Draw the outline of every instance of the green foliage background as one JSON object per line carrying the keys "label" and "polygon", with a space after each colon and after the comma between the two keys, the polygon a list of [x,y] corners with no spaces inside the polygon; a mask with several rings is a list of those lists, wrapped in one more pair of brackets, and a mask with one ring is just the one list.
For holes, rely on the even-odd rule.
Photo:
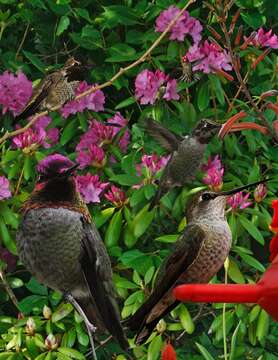
{"label": "green foliage background", "polygon": [[[138,182],[135,166],[140,160],[143,148],[148,155],[155,151],[162,155],[162,149],[145,133],[140,123],[147,115],[151,115],[170,129],[180,134],[188,134],[198,119],[207,117],[223,121],[241,110],[248,111],[248,121],[256,121],[256,115],[241,93],[229,114],[227,99],[232,100],[239,86],[236,81],[230,82],[213,74],[203,76],[199,82],[191,84],[179,83],[180,100],[166,103],[160,99],[154,106],[140,105],[134,97],[134,79],[143,68],[159,69],[168,73],[179,66],[180,60],[190,45],[187,40],[183,43],[171,41],[166,37],[145,62],[123,75],[110,87],[105,89],[106,100],[104,113],[85,112],[64,120],[58,113],[52,114],[53,125],[60,129],[60,143],[53,148],[26,153],[12,148],[9,140],[1,145],[1,174],[9,178],[14,192],[21,172],[23,177],[19,193],[10,199],[0,203],[0,234],[2,245],[16,255],[15,233],[20,219],[19,207],[34,187],[36,162],[49,153],[59,152],[75,159],[75,147],[87,127],[89,118],[104,119],[110,117],[118,110],[128,119],[132,140],[127,154],[123,156],[115,145],[107,149],[119,160],[112,166],[106,166],[103,178],[123,188],[129,198],[129,203],[122,208],[113,208],[105,199],[100,206],[88,206],[105,242],[113,263],[114,278],[123,318],[129,317],[142,303],[152,288],[158,267],[185,224],[183,215],[189,196],[202,186],[202,175],[198,174],[190,187],[173,190],[163,198],[158,212],[147,212],[147,205],[154,193],[155,186],[147,183],[137,191],[131,187]],[[109,80],[120,69],[140,57],[158,37],[154,27],[156,16],[174,2],[165,0],[149,1],[108,1],[32,0],[28,1],[0,0],[0,69],[15,72],[20,68],[33,81],[41,79],[47,70],[52,70],[65,62],[69,53],[89,64],[88,82],[99,84]],[[19,302],[20,310],[25,316],[17,320],[17,313],[4,288],[0,286],[0,359],[83,359],[89,345],[89,340],[82,322],[71,306],[64,303],[60,295],[41,285],[18,263],[16,271],[5,275]],[[153,360],[160,358],[160,351],[166,339],[171,339],[177,351],[178,359],[205,360],[223,359],[223,305],[205,305],[200,313],[198,305],[182,304],[161,323],[146,345],[132,349],[133,358]],[[275,196],[277,180],[269,185],[268,195],[264,201],[242,211],[227,214],[233,237],[233,244],[229,259],[228,282],[252,283],[260,277],[268,263],[268,246],[271,235],[268,228],[271,218],[270,202]],[[225,168],[224,185],[228,187],[258,180],[264,175],[275,176],[277,172],[278,149],[271,138],[254,131],[246,131],[241,134],[228,136],[223,143],[214,138],[206,154],[220,154]],[[270,360],[278,359],[278,327],[259,306],[227,305],[225,313],[229,360],[251,359]],[[234,34],[242,23],[246,36],[260,27],[277,30],[278,2],[271,0],[236,0],[230,11],[229,22],[239,6],[241,12]],[[273,52],[250,72],[248,86],[255,100],[263,92],[274,88],[277,84],[277,55]],[[204,26],[203,38],[210,34],[204,25],[210,25],[221,33],[216,16],[200,0],[189,8],[191,15],[197,17]],[[114,353],[118,360],[126,358],[116,343],[111,341],[97,351],[100,359],[110,359]],[[257,49],[249,48],[240,52],[243,75],[250,68],[252,60],[262,52]],[[44,339],[51,332],[59,341],[58,348],[51,351],[45,348]],[[6,115],[1,120],[2,133],[11,129],[11,115]],[[26,332],[26,322],[31,315],[37,325],[33,333]],[[276,116],[270,109],[263,113],[270,125]],[[44,304],[52,309],[52,316],[46,319],[42,312]],[[212,281],[225,281],[223,270]],[[181,1],[177,5],[181,7],[187,2]],[[207,0],[213,5],[215,0]]]}

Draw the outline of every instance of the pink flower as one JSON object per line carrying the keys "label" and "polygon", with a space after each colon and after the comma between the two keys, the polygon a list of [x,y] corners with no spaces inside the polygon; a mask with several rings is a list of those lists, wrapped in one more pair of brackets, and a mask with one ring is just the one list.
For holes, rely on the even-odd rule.
{"label": "pink flower", "polygon": [[83,135],[82,135],[79,143],[76,148],[77,152],[83,149],[87,149],[91,144],[95,144],[100,145],[111,143],[113,139],[113,131],[114,131],[112,126],[107,126],[101,123],[96,120],[91,120],[90,123],[88,131]]}
{"label": "pink flower", "polygon": [[135,97],[139,100],[141,104],[153,104],[159,97],[161,92],[163,93],[163,97],[168,101],[173,99],[174,100],[178,100],[179,96],[176,88],[177,84],[176,80],[170,79],[168,75],[165,74],[159,70],[157,70],[154,72],[146,69],[137,75],[135,82]]}
{"label": "pink flower", "polygon": [[244,195],[243,196],[243,192],[239,192],[235,194],[227,199],[227,203],[230,205],[232,210],[235,211],[239,208],[239,209],[243,209],[252,205],[252,203],[251,201],[247,201],[249,197],[250,194],[248,193]]}
{"label": "pink flower", "polygon": [[[121,129],[123,127],[127,126],[128,122],[120,113],[121,112],[117,112],[113,117],[107,120],[108,123],[120,125],[120,127],[112,126],[111,126],[113,129],[113,136],[114,138]],[[118,143],[118,145],[122,152],[125,153],[127,150],[128,145],[130,141],[130,134],[128,128],[123,134],[120,139]]]}
{"label": "pink flower", "polygon": [[192,69],[194,71],[201,71],[205,73],[214,73],[218,70],[232,70],[231,61],[230,57],[226,51],[222,51],[222,49],[218,47],[215,43],[210,43],[206,40],[203,44],[198,44],[200,45],[195,44],[190,47],[188,51],[184,57],[184,61],[197,62]]}
{"label": "pink flower", "polygon": [[212,169],[215,169],[219,170],[223,167],[222,166],[221,160],[219,155],[216,155],[213,159],[210,157],[209,156],[207,164],[203,164],[201,168],[203,172],[204,171],[208,171]]}
{"label": "pink flower", "polygon": [[268,32],[266,31],[265,33],[263,28],[260,28],[257,32],[255,38],[250,42],[255,46],[260,47],[269,47],[274,49],[278,49],[278,38],[276,34],[272,34],[272,30],[271,28]]}
{"label": "pink flower", "polygon": [[106,199],[108,200],[117,207],[119,207],[119,208],[123,206],[127,203],[127,199],[124,191],[123,191],[119,188],[113,185],[111,185],[111,189],[105,194]]}
{"label": "pink flower", "polygon": [[219,191],[222,189],[223,183],[224,167],[222,167],[221,161],[219,155],[216,155],[212,160],[210,156],[207,163],[207,164],[202,165],[201,169],[206,172],[206,173],[203,179],[203,183],[209,186],[210,189],[214,191]]}
{"label": "pink flower", "polygon": [[79,175],[75,177],[75,180],[77,188],[86,203],[100,203],[100,196],[103,191],[108,185],[108,183],[102,183],[100,180],[98,175],[92,175],[88,172],[87,175]]}
{"label": "pink flower", "polygon": [[260,184],[255,188],[254,193],[254,197],[255,201],[259,203],[260,202],[266,197],[267,193],[267,188],[265,184]]}
{"label": "pink flower", "polygon": [[2,106],[2,113],[5,114],[9,110],[15,115],[19,114],[28,101],[32,94],[32,82],[28,80],[24,73],[23,74],[20,70],[16,76],[6,71],[0,76],[0,103]]}
{"label": "pink flower", "polygon": [[42,174],[46,174],[50,168],[51,169],[58,171],[60,173],[61,173],[74,165],[74,161],[73,163],[69,158],[58,153],[53,154],[49,155],[42,160],[38,162],[37,169],[38,173]]}
{"label": "pink flower", "polygon": [[105,158],[105,154],[102,148],[97,145],[93,144],[91,144],[87,149],[87,151],[81,150],[77,156],[77,160],[80,165],[80,169],[83,169],[88,166],[92,166],[98,168],[102,168],[105,164],[106,160]]}
{"label": "pink flower", "polygon": [[0,200],[2,200],[11,197],[11,193],[9,189],[9,181],[6,177],[2,176],[0,176]]}
{"label": "pink flower", "polygon": [[41,128],[37,131],[29,127],[26,131],[12,138],[12,142],[13,146],[19,148],[19,149],[23,149],[27,152],[37,149],[39,146],[43,144],[45,137],[46,139],[46,134],[45,130]]}
{"label": "pink flower", "polygon": [[[92,110],[96,112],[103,111],[104,109],[105,98],[104,93],[100,90],[96,90],[96,91],[78,100],[73,100],[65,104],[61,110],[62,115],[65,119],[66,118],[71,114],[75,114],[78,112],[82,112],[86,109]],[[84,92],[89,89],[93,86],[97,86],[95,85],[90,85],[85,82],[87,81],[81,81],[76,91],[75,95],[78,95]]]}
{"label": "pink flower", "polygon": [[[12,139],[13,146],[22,149],[27,149],[25,151],[34,150],[40,146],[42,146],[45,148],[49,148],[53,145],[57,143],[59,139],[59,130],[56,128],[52,128],[46,131],[46,129],[51,122],[51,118],[47,116],[43,116],[39,118],[32,128],[27,129],[24,133],[19,134]],[[17,126],[17,130],[21,127]]]}
{"label": "pink flower", "polygon": [[[184,41],[185,35],[187,34],[191,35],[192,39],[193,39],[194,43],[198,43],[201,39],[202,26],[199,21],[189,15],[189,14],[186,10],[176,22],[174,26],[170,30],[171,36],[170,34],[170,39],[173,40]],[[155,30],[158,32],[163,32],[167,27],[172,20],[177,16],[180,11],[180,9],[172,5],[166,10],[162,11],[156,20],[156,26]]]}

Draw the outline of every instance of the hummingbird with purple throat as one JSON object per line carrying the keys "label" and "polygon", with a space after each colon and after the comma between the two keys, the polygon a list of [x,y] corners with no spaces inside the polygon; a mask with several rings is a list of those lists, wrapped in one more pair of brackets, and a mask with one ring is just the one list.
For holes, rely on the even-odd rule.
{"label": "hummingbird with purple throat", "polygon": [[202,191],[196,194],[188,206],[186,211],[187,225],[184,231],[175,244],[172,252],[163,262],[159,270],[155,286],[151,294],[147,300],[125,323],[130,330],[137,332],[135,342],[138,346],[146,341],[160,320],[176,307],[179,303],[173,296],[172,291],[174,287],[181,284],[198,283],[208,283],[213,276],[219,271],[228,255],[231,247],[232,239],[232,235],[227,221],[225,215],[225,206],[227,197],[251,187],[255,186],[269,180],[266,179],[227,191],[218,192]]}
{"label": "hummingbird with purple throat", "polygon": [[84,319],[89,335],[92,347],[94,349],[91,332],[95,329],[92,324],[100,321],[119,343],[123,349],[128,349],[129,345],[122,328],[112,277],[111,263],[102,240],[86,206],[81,199],[72,174],[79,164],[75,164],[67,158],[59,154],[53,154],[40,161],[37,168],[39,173],[39,177],[34,190],[22,207],[23,217],[16,236],[19,256],[24,265],[40,282],[53,289],[63,293],[67,301],[71,302]]}

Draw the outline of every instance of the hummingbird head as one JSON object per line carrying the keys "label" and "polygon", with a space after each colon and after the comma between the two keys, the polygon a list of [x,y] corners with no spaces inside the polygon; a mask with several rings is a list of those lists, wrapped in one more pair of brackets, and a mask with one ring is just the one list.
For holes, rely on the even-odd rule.
{"label": "hummingbird head", "polygon": [[201,119],[193,130],[192,135],[197,138],[200,143],[205,144],[209,143],[213,136],[218,133],[222,125],[218,123],[208,119]]}
{"label": "hummingbird head", "polygon": [[219,192],[215,192],[204,190],[197,193],[192,200],[186,210],[186,217],[188,222],[205,219],[211,221],[215,220],[216,218],[225,219],[225,207],[227,198],[232,195],[236,193],[248,189],[246,188],[254,187],[271,179],[264,179],[259,181],[252,183],[239,187],[226,191]]}
{"label": "hummingbird head", "polygon": [[80,65],[80,62],[75,59],[74,57],[69,57],[71,58],[68,58],[64,66],[65,71],[66,70],[72,67]]}
{"label": "hummingbird head", "polygon": [[41,197],[48,200],[57,201],[62,199],[66,201],[65,199],[69,200],[74,196],[75,192],[75,185],[73,177],[71,176],[76,168],[80,165],[78,164],[74,164],[71,160],[64,156],[60,154],[53,154],[40,161],[38,164],[37,169],[39,175],[36,184],[35,188],[36,192],[40,193]]}

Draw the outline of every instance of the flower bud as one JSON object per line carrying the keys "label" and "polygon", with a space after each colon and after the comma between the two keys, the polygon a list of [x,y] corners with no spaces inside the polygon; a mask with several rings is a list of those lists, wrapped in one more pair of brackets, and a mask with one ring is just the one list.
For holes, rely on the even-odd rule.
{"label": "flower bud", "polygon": [[54,350],[58,348],[59,343],[57,338],[51,333],[46,337],[45,341],[45,345],[48,350]]}
{"label": "flower bud", "polygon": [[51,318],[52,312],[50,308],[48,306],[44,305],[43,310],[43,314],[44,318],[48,320],[49,319]]}
{"label": "flower bud", "polygon": [[166,322],[162,319],[161,319],[156,326],[156,330],[159,331],[157,332],[161,334],[162,333],[166,330]]}
{"label": "flower bud", "polygon": [[176,354],[176,353],[173,346],[169,343],[167,343],[162,352],[162,360],[175,360],[177,359]]}
{"label": "flower bud", "polygon": [[36,325],[32,317],[29,317],[26,323],[25,330],[28,335],[33,335],[35,334],[36,326]]}
{"label": "flower bud", "polygon": [[265,184],[260,184],[255,188],[254,193],[254,198],[256,202],[260,203],[266,196],[267,192],[267,188]]}

